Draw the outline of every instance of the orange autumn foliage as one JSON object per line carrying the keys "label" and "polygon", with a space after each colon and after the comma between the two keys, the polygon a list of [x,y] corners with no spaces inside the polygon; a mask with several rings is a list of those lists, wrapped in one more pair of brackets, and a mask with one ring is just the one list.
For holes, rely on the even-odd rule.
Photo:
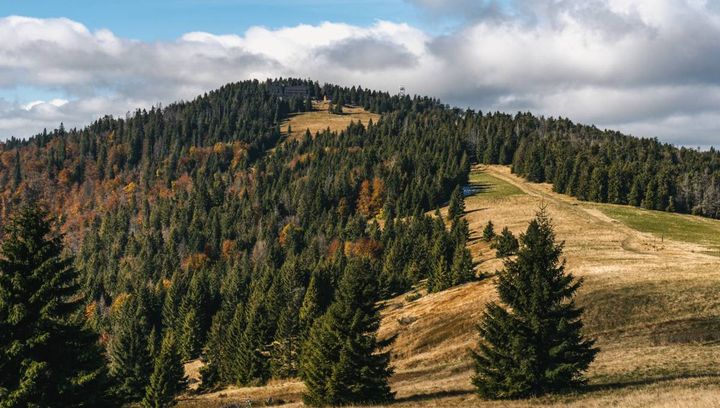
{"label": "orange autumn foliage", "polygon": [[328,244],[327,253],[328,257],[334,257],[337,252],[342,248],[343,248],[342,241],[341,241],[337,238],[336,238],[331,241],[329,245]]}
{"label": "orange autumn foliage", "polygon": [[233,257],[237,254],[237,246],[235,241],[233,240],[224,240],[221,245],[221,252],[223,259],[227,260],[232,258]]}
{"label": "orange autumn foliage", "polygon": [[383,248],[382,243],[369,238],[362,238],[355,241],[351,241],[345,242],[344,250],[345,256],[365,257],[377,259],[381,256]]}
{"label": "orange autumn foliage", "polygon": [[208,260],[208,256],[203,253],[195,253],[184,258],[181,263],[181,268],[188,270],[195,270],[199,269],[203,267],[207,264]]}
{"label": "orange autumn foliage", "polygon": [[86,320],[90,320],[94,317],[96,310],[97,307],[95,302],[90,302],[92,303],[87,304],[84,310],[84,315]]}
{"label": "orange autumn foliage", "polygon": [[361,184],[357,202],[357,210],[363,215],[369,218],[373,217],[379,213],[383,206],[384,202],[385,189],[384,182],[378,178],[374,178],[372,181],[368,180],[364,180]]}
{"label": "orange autumn foliage", "polygon": [[289,222],[282,228],[279,234],[278,241],[281,246],[285,247],[289,236],[300,229],[300,228],[297,224],[293,222]]}
{"label": "orange autumn foliage", "polygon": [[117,312],[128,299],[130,297],[130,293],[124,292],[116,296],[112,303],[110,307],[110,310],[111,314]]}
{"label": "orange autumn foliage", "polygon": [[66,168],[61,170],[60,171],[57,176],[58,182],[63,186],[69,186],[71,182],[71,178],[72,176],[70,171]]}

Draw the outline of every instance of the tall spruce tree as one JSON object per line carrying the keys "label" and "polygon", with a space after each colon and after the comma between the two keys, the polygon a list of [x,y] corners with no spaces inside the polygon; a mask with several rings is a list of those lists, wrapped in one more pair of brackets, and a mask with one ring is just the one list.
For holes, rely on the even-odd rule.
{"label": "tall spruce tree", "polygon": [[35,205],[29,205],[21,208],[6,227],[5,237],[0,247],[0,407],[85,407],[114,405],[109,399],[106,366],[95,334],[84,328],[79,311],[80,303],[76,281],[76,272],[71,266],[71,260],[62,256],[61,236],[53,233],[47,212]]}
{"label": "tall spruce tree", "polygon": [[389,366],[389,353],[377,353],[380,347],[375,336],[380,323],[378,311],[375,302],[377,298],[377,282],[370,264],[367,260],[352,259],[345,270],[336,294],[336,299],[331,305],[325,315],[317,319],[311,330],[309,338],[304,345],[301,363],[301,373],[307,387],[307,392],[304,396],[305,403],[316,406],[370,403],[383,403],[394,399],[387,380],[393,371]]}
{"label": "tall spruce tree", "polygon": [[180,353],[177,346],[175,337],[172,331],[168,331],[164,336],[160,350],[154,362],[154,368],[147,387],[146,392],[141,404],[142,408],[163,408],[173,406],[175,397],[178,394],[185,388],[186,382]]}
{"label": "tall spruce tree", "polygon": [[440,255],[436,261],[428,285],[428,290],[431,292],[436,292],[444,290],[452,286],[453,282],[453,279],[451,271],[448,266],[448,263],[444,255]]}
{"label": "tall spruce tree", "polygon": [[458,245],[455,250],[450,272],[450,274],[452,281],[452,285],[458,285],[470,281],[475,277],[472,262],[472,257],[469,250],[463,245]]}
{"label": "tall spruce tree", "polygon": [[594,341],[582,337],[581,309],[575,306],[572,298],[583,281],[564,271],[564,261],[560,260],[563,244],[555,242],[555,236],[551,222],[544,210],[540,210],[521,237],[521,246],[516,260],[506,260],[504,270],[499,274],[497,288],[502,305],[494,302],[488,305],[478,329],[480,336],[478,350],[473,353],[476,373],[472,381],[481,397],[496,399],[505,399],[535,396],[579,386],[585,381],[582,374],[593,360],[598,350],[593,347]]}
{"label": "tall spruce tree", "polygon": [[111,313],[112,336],[108,345],[108,353],[110,360],[110,373],[116,381],[116,387],[115,391],[117,398],[125,402],[137,402],[143,398],[149,377],[152,372],[152,363],[150,335],[152,329],[149,319],[149,312],[147,302],[147,292],[139,289],[138,293],[128,294],[116,298]]}
{"label": "tall spruce tree", "polygon": [[462,189],[460,185],[457,185],[453,191],[450,198],[448,210],[448,218],[451,220],[455,220],[463,215],[465,208],[464,198]]}
{"label": "tall spruce tree", "polygon": [[494,239],[496,235],[492,221],[488,221],[486,225],[483,230],[483,238],[486,242],[490,242]]}
{"label": "tall spruce tree", "polygon": [[321,291],[320,274],[318,270],[314,270],[312,274],[299,311],[299,316],[300,332],[303,339],[307,338],[313,323],[317,317],[321,315],[322,311],[321,304]]}

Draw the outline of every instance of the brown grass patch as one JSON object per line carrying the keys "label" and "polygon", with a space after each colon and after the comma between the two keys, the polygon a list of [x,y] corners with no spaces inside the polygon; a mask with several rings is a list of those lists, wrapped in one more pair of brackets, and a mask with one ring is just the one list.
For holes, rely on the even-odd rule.
{"label": "brown grass patch", "polygon": [[[351,121],[360,122],[366,125],[371,120],[376,124],[381,115],[365,111],[362,107],[354,106],[346,106],[343,108],[344,112],[342,115],[331,114],[329,111],[329,103],[321,101],[313,101],[313,111],[295,114],[291,115],[289,119],[281,123],[281,133],[289,135],[287,140],[295,140],[303,137],[308,129],[313,137],[318,132],[322,132],[329,128],[331,132],[339,132],[345,130]],[[289,126],[291,130],[291,134],[287,134]]]}

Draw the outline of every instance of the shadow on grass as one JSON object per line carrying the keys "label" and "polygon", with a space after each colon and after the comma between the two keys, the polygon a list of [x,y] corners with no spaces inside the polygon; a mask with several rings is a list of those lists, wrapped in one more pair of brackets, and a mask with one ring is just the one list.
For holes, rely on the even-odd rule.
{"label": "shadow on grass", "polygon": [[463,188],[464,197],[469,197],[474,196],[478,194],[488,192],[492,188],[492,184],[488,183],[476,182],[471,182]]}
{"label": "shadow on grass", "polygon": [[[549,394],[539,397],[541,402],[544,398],[562,397],[571,397],[581,398],[592,393],[608,391],[613,391],[656,384],[660,385],[663,383],[679,380],[704,379],[714,380],[720,377],[720,373],[708,373],[661,376],[641,379],[594,384],[589,384],[576,389],[567,390]],[[421,402],[436,399],[475,395],[474,390],[444,390],[434,392],[411,395],[395,399],[394,403]]]}
{"label": "shadow on grass", "polygon": [[431,392],[429,393],[417,394],[395,399],[394,402],[395,403],[417,402],[435,399],[451,397],[462,396],[467,396],[475,394],[470,390],[445,390],[441,391]]}
{"label": "shadow on grass", "polygon": [[714,372],[706,372],[708,373],[690,374],[684,374],[660,376],[654,377],[631,380],[610,382],[594,384],[589,384],[579,389],[572,391],[571,393],[580,395],[595,392],[617,390],[642,386],[680,380],[703,379],[713,379],[720,378],[720,373]]}
{"label": "shadow on grass", "polygon": [[489,209],[487,208],[475,208],[477,209],[467,210],[464,212],[464,216],[465,215],[471,214],[477,212],[483,211]]}

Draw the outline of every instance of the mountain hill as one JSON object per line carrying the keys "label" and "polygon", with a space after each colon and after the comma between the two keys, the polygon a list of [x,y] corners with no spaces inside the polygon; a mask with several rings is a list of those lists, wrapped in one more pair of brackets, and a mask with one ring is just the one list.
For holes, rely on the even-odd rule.
{"label": "mountain hill", "polygon": [[[670,146],[651,139],[639,139],[558,119],[471,111],[449,107],[432,98],[401,96],[355,87],[348,88],[295,79],[233,83],[189,101],[137,111],[124,118],[105,117],[82,129],[54,129],[25,140],[9,140],[0,146],[0,215],[4,221],[25,201],[43,202],[55,217],[79,274],[85,321],[97,333],[108,354],[110,373],[122,385],[118,398],[135,403],[142,397],[165,333],[173,332],[181,359],[202,370],[203,393],[184,403],[223,405],[221,395],[259,400],[270,397],[299,402],[299,356],[313,326],[333,302],[347,265],[360,257],[377,286],[376,294],[383,319],[379,332],[381,349],[391,352],[395,373],[389,383],[404,405],[476,403],[469,380],[471,365],[466,350],[476,342],[475,326],[487,301],[493,298],[492,276],[503,263],[480,237],[487,220],[519,234],[540,204],[545,202],[566,245],[567,269],[587,279],[577,302],[586,309],[588,334],[598,338],[601,352],[589,371],[590,394],[547,398],[537,403],[602,404],[606,401],[641,401],[664,383],[684,396],[690,387],[701,387],[714,396],[717,309],[711,300],[717,292],[717,243],[707,235],[716,233],[720,207],[720,154]],[[448,217],[446,206],[453,191],[468,193],[463,217]],[[278,95],[277,88],[307,89],[307,94]]]}

